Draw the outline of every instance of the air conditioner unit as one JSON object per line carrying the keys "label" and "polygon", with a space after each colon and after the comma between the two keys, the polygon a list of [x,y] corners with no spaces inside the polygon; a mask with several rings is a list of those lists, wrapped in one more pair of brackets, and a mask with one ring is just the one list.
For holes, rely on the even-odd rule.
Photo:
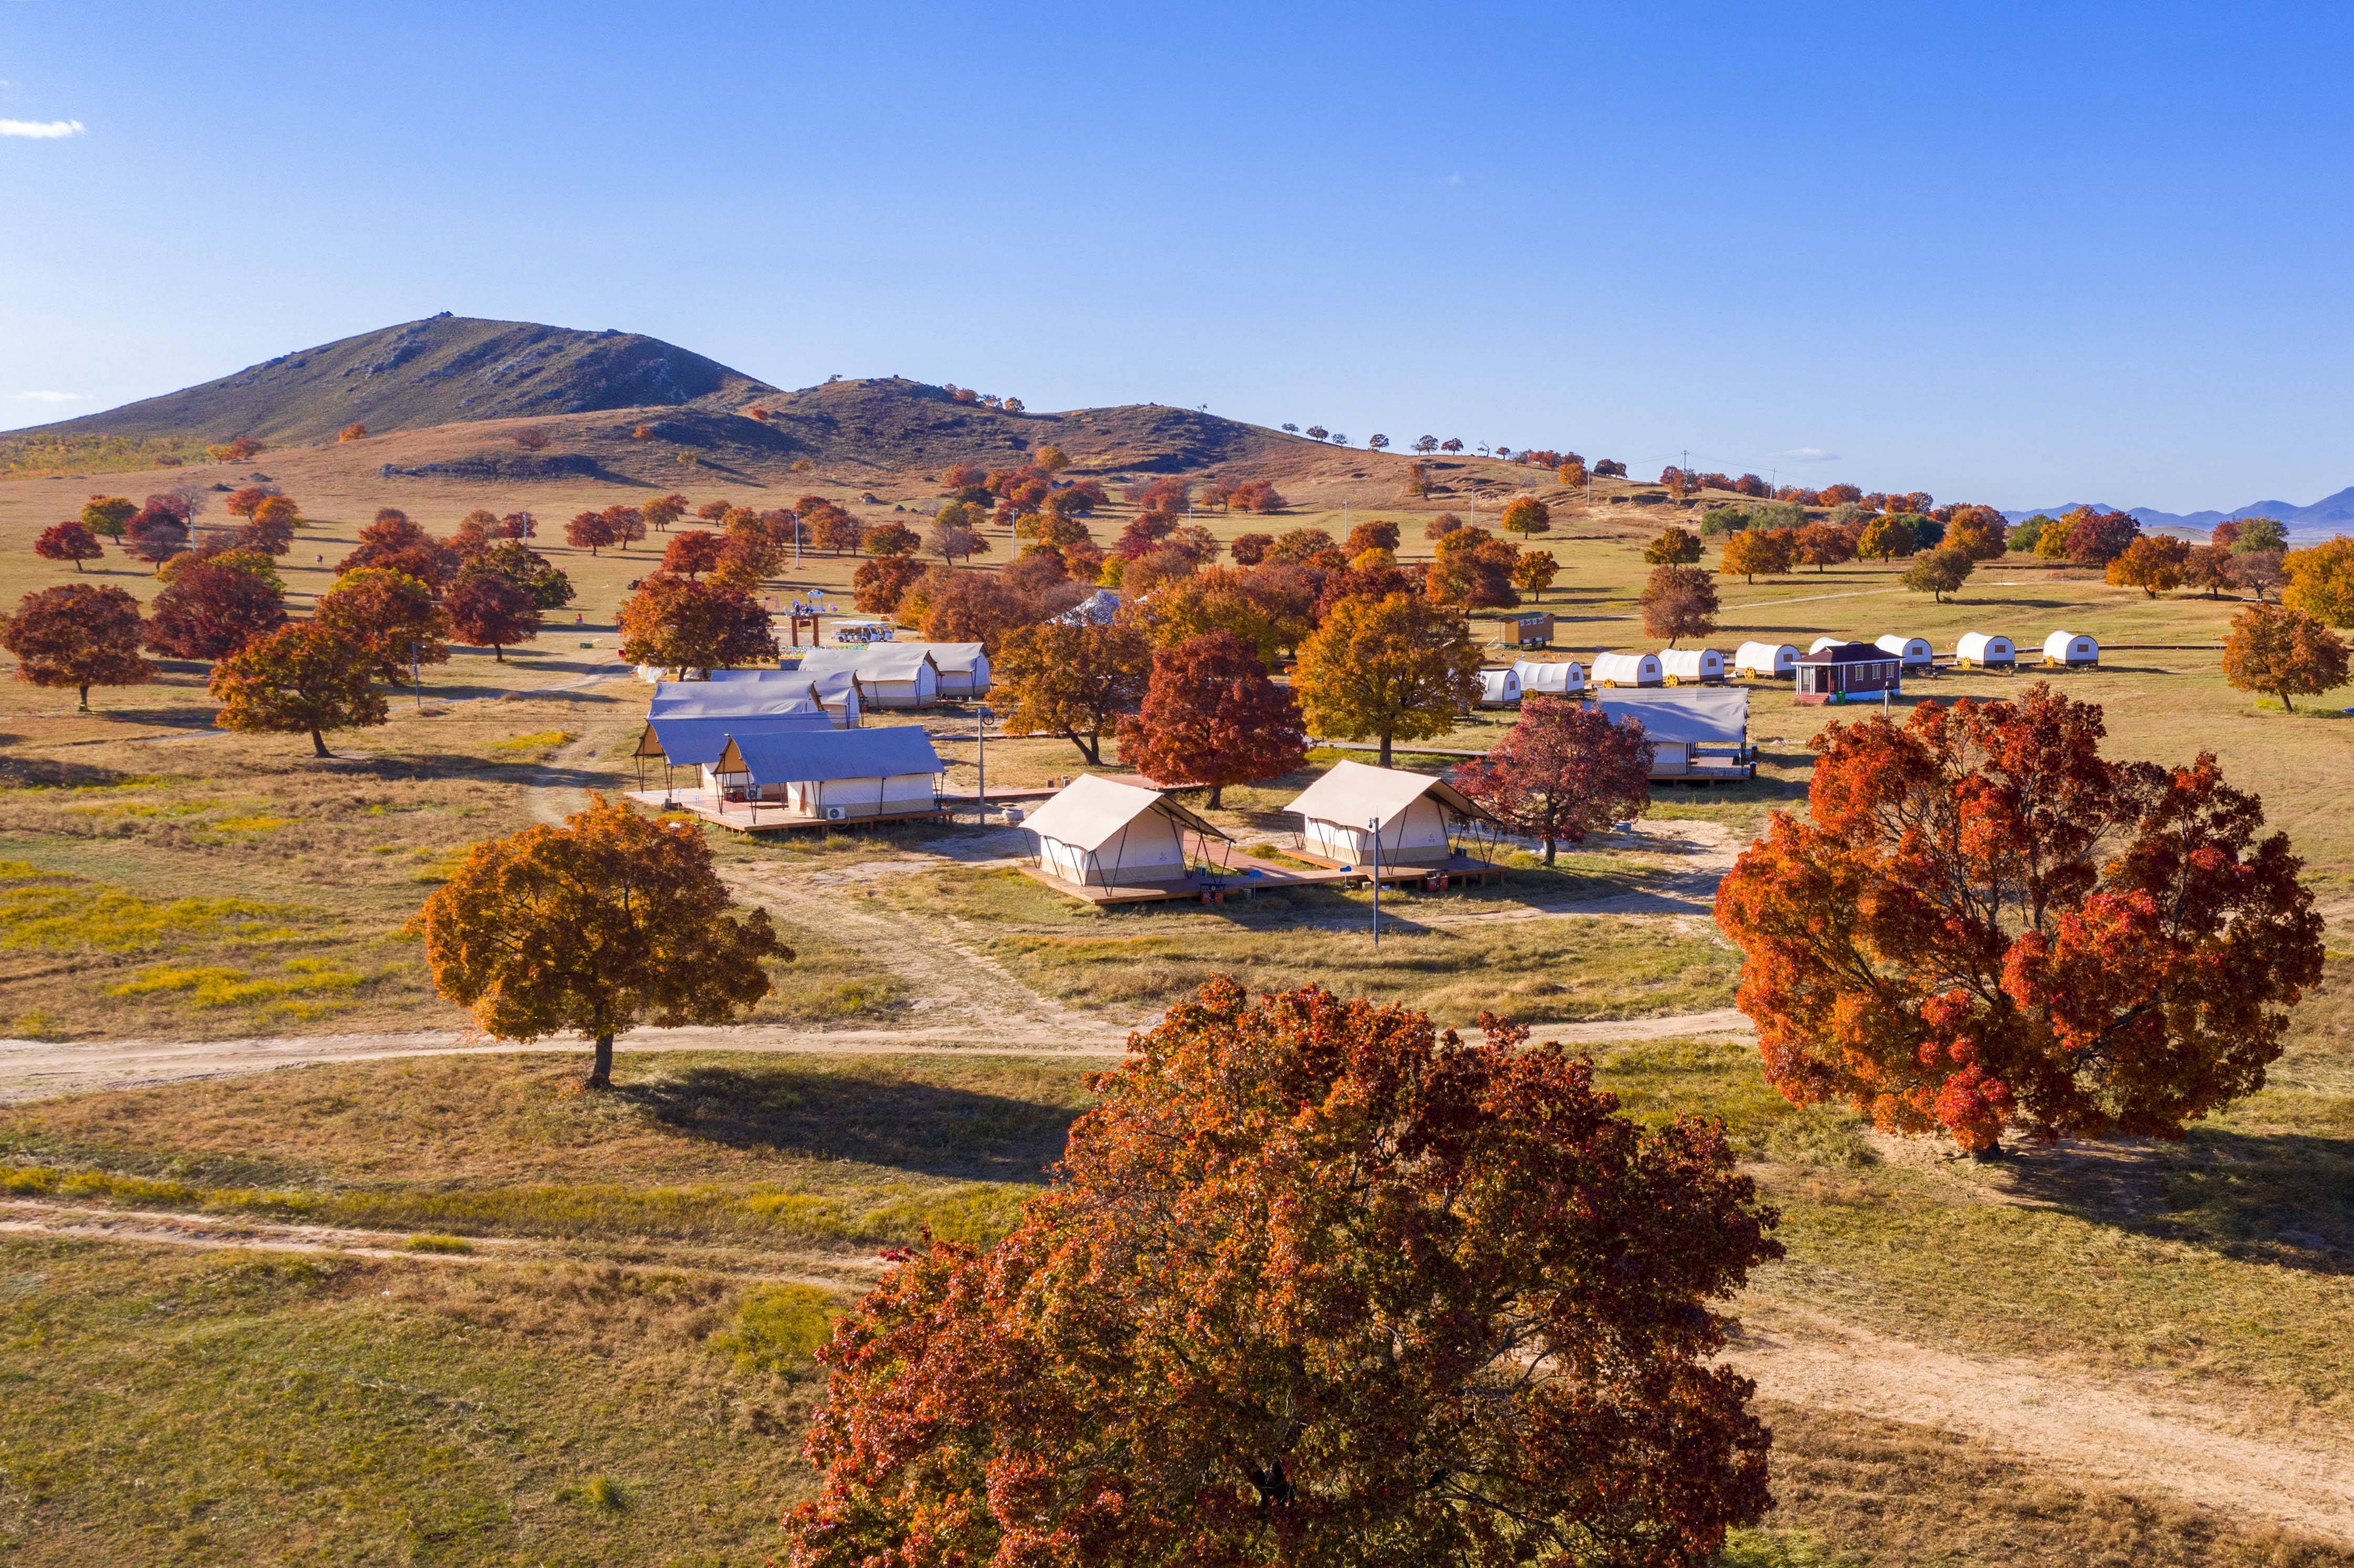
{"label": "air conditioner unit", "polygon": [[847,813],[846,808],[839,806],[823,807],[824,820],[831,821],[843,821],[846,819]]}

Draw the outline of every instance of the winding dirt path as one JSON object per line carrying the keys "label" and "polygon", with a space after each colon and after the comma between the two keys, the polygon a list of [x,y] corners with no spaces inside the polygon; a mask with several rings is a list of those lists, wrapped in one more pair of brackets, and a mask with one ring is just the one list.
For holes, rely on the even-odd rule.
{"label": "winding dirt path", "polygon": [[1725,1358],[1774,1400],[1961,1433],[2013,1455],[2129,1490],[2159,1493],[2232,1517],[2354,1545],[2354,1433],[2309,1426],[2296,1444],[2250,1430],[2236,1410],[2158,1381],[2112,1382],[2056,1373],[2033,1361],[1966,1357],[1882,1335],[1778,1298],[1755,1292],[1744,1307],[1744,1339]]}

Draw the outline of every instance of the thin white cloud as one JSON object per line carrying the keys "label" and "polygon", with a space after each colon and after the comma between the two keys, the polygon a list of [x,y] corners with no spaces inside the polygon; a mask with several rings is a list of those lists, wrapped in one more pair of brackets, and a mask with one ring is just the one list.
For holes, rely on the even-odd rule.
{"label": "thin white cloud", "polygon": [[90,395],[50,390],[32,390],[16,393],[11,395],[14,399],[51,404],[90,399]]}
{"label": "thin white cloud", "polygon": [[1840,461],[1839,454],[1819,448],[1802,447],[1785,450],[1767,453],[1768,458],[1776,462],[1805,463],[1827,462]]}
{"label": "thin white cloud", "polygon": [[31,139],[60,139],[84,134],[87,128],[78,120],[38,122],[0,118],[0,136]]}

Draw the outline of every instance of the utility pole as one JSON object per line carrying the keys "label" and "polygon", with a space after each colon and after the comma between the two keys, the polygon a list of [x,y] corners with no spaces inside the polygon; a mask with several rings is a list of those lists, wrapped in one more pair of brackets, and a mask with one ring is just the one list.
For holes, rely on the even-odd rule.
{"label": "utility pole", "polygon": [[980,816],[985,826],[986,808],[986,781],[985,760],[986,725],[992,712],[985,704],[977,707],[977,768],[979,779],[977,789]]}
{"label": "utility pole", "polygon": [[420,711],[422,706],[421,685],[421,661],[419,644],[412,640],[411,651],[412,660],[412,681],[417,708]]}
{"label": "utility pole", "polygon": [[1370,821],[1368,825],[1371,841],[1373,874],[1371,880],[1373,899],[1372,906],[1372,927],[1373,948],[1378,952],[1380,932],[1379,924],[1380,870],[1379,847],[1380,821],[1377,818]]}

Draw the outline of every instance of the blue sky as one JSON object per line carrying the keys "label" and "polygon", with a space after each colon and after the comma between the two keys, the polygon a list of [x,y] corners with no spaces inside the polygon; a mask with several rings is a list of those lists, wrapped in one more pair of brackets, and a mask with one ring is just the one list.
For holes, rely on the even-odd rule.
{"label": "blue sky", "polygon": [[2278,496],[2302,503],[2354,482],[2354,291],[2348,288],[2354,7],[2243,5],[1386,7],[408,4],[398,7],[0,2],[0,427],[42,422],[217,376],[275,354],[440,311],[652,333],[782,385],[894,372],[1020,396],[1039,409],[1146,399],[1348,431],[1564,447],[1654,470],[1689,448],[1696,464],[2019,505],[2083,499],[2186,510]]}

